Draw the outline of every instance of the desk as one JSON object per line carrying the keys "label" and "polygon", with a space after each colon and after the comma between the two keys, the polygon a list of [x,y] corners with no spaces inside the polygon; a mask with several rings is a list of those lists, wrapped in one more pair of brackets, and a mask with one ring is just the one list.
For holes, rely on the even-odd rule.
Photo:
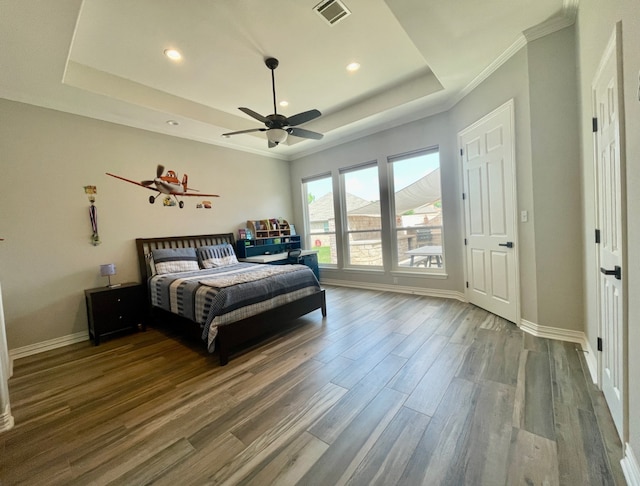
{"label": "desk", "polygon": [[[283,253],[269,254],[256,255],[249,257],[239,259],[240,261],[252,263],[271,264],[271,265],[286,264],[288,259],[288,253],[284,252]],[[318,250],[302,250],[299,259],[300,263],[309,267],[314,273],[317,279],[320,279],[317,253],[318,255]]]}
{"label": "desk", "polygon": [[442,267],[442,246],[425,246],[410,250],[405,253],[411,256],[410,266],[416,266],[422,263],[426,266],[430,267],[433,266]]}
{"label": "desk", "polygon": [[[257,255],[249,257],[243,258],[239,258],[240,261],[252,263],[272,263],[280,260],[284,260],[288,258],[288,252],[284,252],[282,253]],[[301,257],[304,256],[318,253],[318,250],[301,250]]]}

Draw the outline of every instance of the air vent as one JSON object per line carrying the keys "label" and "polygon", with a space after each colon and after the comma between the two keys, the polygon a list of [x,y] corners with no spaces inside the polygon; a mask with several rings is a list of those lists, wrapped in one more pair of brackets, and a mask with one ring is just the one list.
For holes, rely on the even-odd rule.
{"label": "air vent", "polygon": [[328,0],[320,3],[314,7],[314,10],[331,25],[333,25],[350,15],[351,13],[341,1],[337,0]]}

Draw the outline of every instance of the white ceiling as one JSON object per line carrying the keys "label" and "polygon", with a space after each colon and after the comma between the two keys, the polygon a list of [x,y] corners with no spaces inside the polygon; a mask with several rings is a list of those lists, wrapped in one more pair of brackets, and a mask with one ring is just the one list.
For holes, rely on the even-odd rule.
{"label": "white ceiling", "polygon": [[[527,41],[573,23],[578,0],[342,0],[352,13],[342,21],[331,26],[312,9],[320,0],[0,0],[0,97],[28,103],[144,129],[291,160],[364,135],[448,109]],[[242,105],[264,115],[273,113],[271,74],[263,59],[275,56],[281,62],[275,73],[277,100],[288,100],[289,107],[276,109],[287,117],[314,108],[324,115],[301,127],[326,134],[321,141],[289,137],[287,143],[268,150],[264,132],[222,138],[222,133],[264,126],[238,110]],[[183,60],[173,63],[162,54],[166,48],[176,48],[183,53]],[[363,66],[357,73],[348,73],[345,66],[355,60]],[[178,126],[167,125],[168,119],[179,122]]]}

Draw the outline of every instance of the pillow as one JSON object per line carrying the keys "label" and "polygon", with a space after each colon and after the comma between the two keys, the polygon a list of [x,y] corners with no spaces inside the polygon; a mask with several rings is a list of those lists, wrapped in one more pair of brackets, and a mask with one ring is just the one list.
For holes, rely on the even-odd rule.
{"label": "pillow", "polygon": [[230,265],[239,263],[236,256],[232,245],[227,243],[217,245],[201,247],[197,249],[198,255],[198,259],[202,268],[208,269]]}
{"label": "pillow", "polygon": [[199,267],[195,248],[179,248],[177,249],[156,249],[152,251],[156,272],[158,274],[163,274],[199,270]]}

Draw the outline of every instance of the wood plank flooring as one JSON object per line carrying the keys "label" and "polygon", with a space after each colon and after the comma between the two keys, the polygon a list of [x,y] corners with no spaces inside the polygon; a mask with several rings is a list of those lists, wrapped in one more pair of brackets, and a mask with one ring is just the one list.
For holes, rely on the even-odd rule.
{"label": "wood plank flooring", "polygon": [[220,368],[216,356],[207,355],[203,346],[157,324],[146,332],[113,338],[96,347],[87,342],[16,360],[9,390],[16,427],[0,435],[0,485],[60,485],[113,484],[132,485],[410,485],[623,485],[624,479],[619,463],[623,452],[601,393],[585,377],[585,360],[576,345],[528,336],[510,323],[473,306],[456,301],[399,294],[331,287],[327,288],[328,316],[323,320],[319,310],[296,321],[296,326],[233,357],[228,365]]}

